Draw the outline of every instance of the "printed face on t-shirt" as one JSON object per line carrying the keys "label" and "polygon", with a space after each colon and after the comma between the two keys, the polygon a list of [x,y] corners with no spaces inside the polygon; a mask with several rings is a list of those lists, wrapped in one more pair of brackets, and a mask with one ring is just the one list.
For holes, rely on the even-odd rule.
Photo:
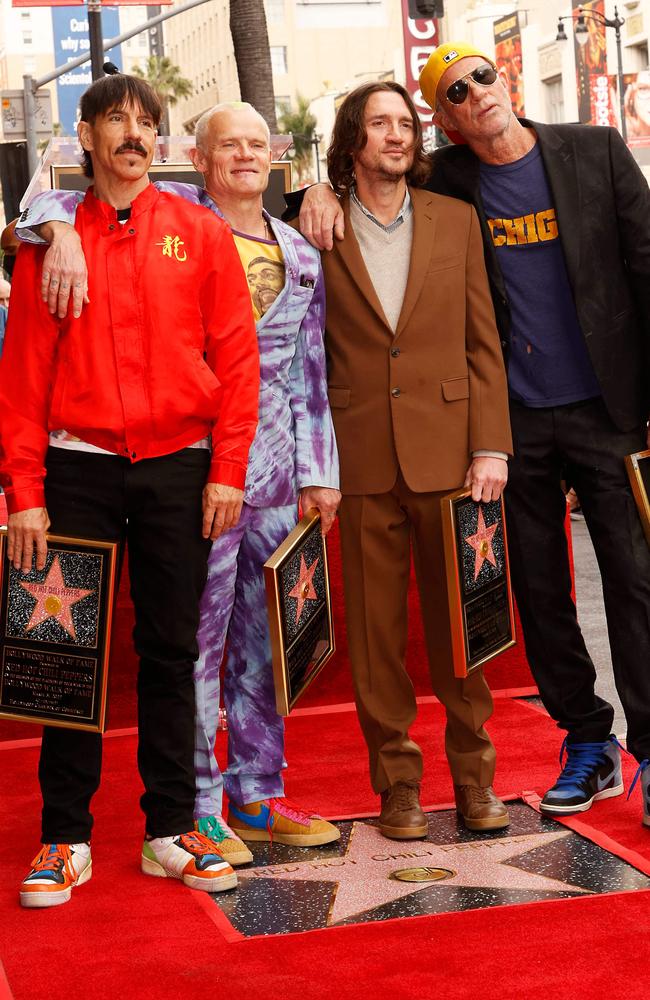
{"label": "printed face on t-shirt", "polygon": [[262,317],[275,300],[283,287],[284,281],[284,266],[265,257],[257,257],[248,264],[247,271],[247,278],[254,306]]}

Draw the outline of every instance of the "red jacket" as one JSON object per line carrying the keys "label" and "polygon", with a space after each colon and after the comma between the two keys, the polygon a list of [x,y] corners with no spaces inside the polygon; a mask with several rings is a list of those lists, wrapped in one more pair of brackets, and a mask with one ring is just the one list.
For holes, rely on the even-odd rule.
{"label": "red jacket", "polygon": [[9,513],[44,505],[44,462],[50,430],[63,429],[87,442],[129,458],[131,462],[171,453],[212,434],[213,450],[209,481],[244,488],[248,452],[258,421],[259,355],[247,281],[228,226],[208,211],[148,186],[133,202],[130,220],[120,225],[114,209],[94,197],[91,189],[77,209],[75,227],[80,234],[88,266],[90,301],[79,319],[52,317],[39,296],[44,248],[23,246],[18,254],[12,286],[12,304],[0,369],[0,481],[6,490]]}

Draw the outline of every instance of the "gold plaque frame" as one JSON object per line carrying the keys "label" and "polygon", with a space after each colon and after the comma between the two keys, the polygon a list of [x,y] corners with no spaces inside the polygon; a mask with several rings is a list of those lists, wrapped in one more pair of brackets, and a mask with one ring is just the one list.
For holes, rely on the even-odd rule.
{"label": "gold plaque frame", "polygon": [[[16,721],[102,733],[106,727],[109,659],[113,610],[116,588],[118,543],[83,539],[47,533],[48,555],[45,571],[17,574],[7,559],[7,531],[3,528],[0,532],[0,718]],[[65,641],[46,636],[26,637],[28,629],[9,618],[12,610],[11,589],[22,583],[44,583],[38,577],[50,573],[56,554],[78,557],[80,561],[89,556],[101,556],[98,570],[96,609],[90,617],[94,628],[91,641],[83,644],[67,637]],[[44,707],[44,696],[37,693],[48,685],[58,684],[58,692],[69,707]],[[28,662],[24,676],[19,677],[17,686],[28,691],[22,704],[15,692],[12,696],[11,662],[18,664]],[[81,684],[74,671],[90,671],[93,679],[87,683],[90,692],[80,695]],[[32,628],[35,634],[57,616],[52,613]],[[32,708],[26,703],[30,695],[36,703]],[[30,679],[35,686],[31,692],[28,687]],[[68,580],[63,585],[69,589],[72,585]],[[81,597],[72,606],[86,599]]]}
{"label": "gold plaque frame", "polygon": [[646,450],[625,456],[625,464],[634,497],[646,539],[650,546],[650,504],[648,493],[650,486],[650,450]]}
{"label": "gold plaque frame", "polygon": [[510,576],[504,504],[502,499],[479,505],[483,509],[490,506],[493,519],[488,527],[496,523],[501,532],[500,562],[483,585],[478,582],[479,573],[471,585],[466,584],[463,572],[464,554],[463,543],[468,536],[462,537],[459,525],[459,509],[471,505],[471,490],[464,488],[453,492],[441,499],[443,536],[454,671],[455,676],[462,678],[516,644],[514,608]]}
{"label": "gold plaque frame", "polygon": [[[320,533],[320,512],[311,508],[264,565],[277,711],[281,716],[287,716],[298,700],[313,682],[335,651],[335,646],[326,540]],[[289,587],[292,582],[294,591],[299,587],[304,578],[304,594],[307,594],[311,582],[316,597],[290,595]],[[299,624],[304,607],[308,607],[308,614],[303,624]],[[311,576],[302,578],[303,567],[311,572]],[[297,614],[295,623],[290,618],[292,613]],[[301,600],[302,604],[289,603]]]}

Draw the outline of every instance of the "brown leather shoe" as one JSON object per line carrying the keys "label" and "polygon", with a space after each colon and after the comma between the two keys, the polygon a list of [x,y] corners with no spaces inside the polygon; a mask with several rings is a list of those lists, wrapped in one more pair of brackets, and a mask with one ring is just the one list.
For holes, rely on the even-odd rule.
{"label": "brown leather shoe", "polygon": [[419,802],[419,784],[403,781],[398,781],[381,794],[382,807],[379,819],[379,829],[384,836],[393,839],[413,839],[424,838],[428,832],[428,822]]}
{"label": "brown leather shoe", "polygon": [[468,785],[454,785],[457,813],[461,817],[466,828],[470,830],[494,830],[503,828],[508,826],[510,821],[506,806],[495,794],[491,786],[483,787]]}

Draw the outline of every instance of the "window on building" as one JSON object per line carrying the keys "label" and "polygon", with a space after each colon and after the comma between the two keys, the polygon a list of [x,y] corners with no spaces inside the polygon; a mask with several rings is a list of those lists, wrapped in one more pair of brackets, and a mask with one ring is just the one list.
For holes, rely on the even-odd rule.
{"label": "window on building", "polygon": [[625,61],[626,67],[625,72],[640,72],[648,69],[649,64],[648,59],[648,42],[635,45],[630,45],[625,47]]}
{"label": "window on building", "polygon": [[284,0],[265,0],[265,8],[267,23],[271,25],[280,25],[284,23],[284,16],[285,12],[284,7]]}
{"label": "window on building", "polygon": [[282,75],[288,73],[287,62],[287,50],[286,46],[270,46],[271,62],[273,75]]}
{"label": "window on building", "polygon": [[289,95],[283,96],[275,96],[275,112],[278,119],[291,109],[291,99]]}
{"label": "window on building", "polygon": [[546,121],[551,124],[564,122],[564,104],[562,78],[561,76],[557,76],[544,81],[544,87],[546,111]]}

